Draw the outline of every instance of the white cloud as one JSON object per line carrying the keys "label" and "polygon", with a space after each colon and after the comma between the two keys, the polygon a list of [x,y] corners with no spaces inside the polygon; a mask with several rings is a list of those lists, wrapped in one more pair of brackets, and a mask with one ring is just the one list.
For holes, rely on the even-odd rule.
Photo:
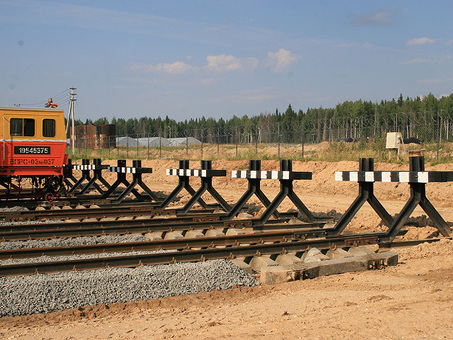
{"label": "white cloud", "polygon": [[165,72],[170,73],[177,74],[189,72],[194,68],[192,66],[186,63],[182,62],[175,62],[171,64],[165,63],[167,64],[163,64],[162,68]]}
{"label": "white cloud", "polygon": [[437,84],[442,83],[446,80],[445,79],[437,78],[430,78],[426,79],[423,79],[418,81],[418,83],[431,84]]}
{"label": "white cloud", "polygon": [[429,59],[421,58],[416,58],[406,61],[399,62],[400,65],[421,64],[419,63],[441,64],[448,63],[452,61],[453,60],[453,56],[451,55],[441,55],[441,56],[434,58]]}
{"label": "white cloud", "polygon": [[237,58],[231,55],[220,54],[222,55],[215,55],[206,57],[208,64],[206,65],[206,69],[216,72],[221,72],[234,71],[243,69],[248,70],[252,70],[256,68],[259,63],[258,59],[254,58]]}
{"label": "white cloud", "polygon": [[415,58],[408,61],[398,63],[400,64],[403,65],[408,65],[412,64],[423,63],[428,62],[428,60],[421,58]]}
{"label": "white cloud", "polygon": [[388,10],[382,9],[371,13],[367,13],[356,16],[348,21],[354,26],[386,26],[394,24],[392,18],[393,12]]}
{"label": "white cloud", "polygon": [[421,37],[423,38],[415,38],[408,41],[407,41],[406,45],[424,45],[429,43],[433,43],[437,41],[434,39],[430,39],[426,37]]}
{"label": "white cloud", "polygon": [[268,52],[268,64],[272,69],[275,72],[280,72],[284,71],[299,59],[299,55],[293,54],[288,50],[281,48],[276,52],[275,53],[271,52]]}
{"label": "white cloud", "polygon": [[192,71],[194,67],[186,63],[180,61],[172,63],[159,63],[155,65],[147,64],[132,64],[128,69],[135,70],[141,70],[149,72],[159,72],[173,74],[181,74],[186,73]]}
{"label": "white cloud", "polygon": [[180,61],[169,63],[147,64],[138,64],[140,63],[131,64],[127,69],[134,71],[141,71],[153,73],[182,74],[190,72],[203,70],[209,73],[216,73],[240,71],[253,71],[261,64],[275,72],[281,72],[285,71],[295,62],[299,59],[299,56],[294,54],[282,48],[280,50],[274,53],[268,51],[267,58],[262,64],[259,59],[254,57],[246,58],[238,58],[232,55],[227,55],[223,54],[217,55],[211,55],[206,57],[207,64],[200,66],[194,66],[188,63]]}
{"label": "white cloud", "polygon": [[220,55],[206,56],[207,64],[201,67],[194,66],[184,62],[179,61],[172,63],[144,64],[131,64],[128,68],[129,70],[150,72],[157,73],[182,74],[202,69],[204,69],[210,72],[225,72],[241,70],[249,71],[254,69],[258,66],[259,62],[257,58],[237,58],[231,55],[225,55]]}
{"label": "white cloud", "polygon": [[347,48],[355,46],[351,43],[340,43],[336,45],[336,47],[341,48]]}

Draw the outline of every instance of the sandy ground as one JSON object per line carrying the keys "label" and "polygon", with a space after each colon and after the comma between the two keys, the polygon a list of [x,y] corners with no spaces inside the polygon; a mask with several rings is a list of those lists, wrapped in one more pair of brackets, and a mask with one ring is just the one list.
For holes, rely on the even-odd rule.
{"label": "sandy ground", "polygon": [[[400,264],[381,270],[346,274],[251,288],[238,287],[227,291],[217,291],[189,296],[176,297],[132,303],[86,307],[47,314],[0,319],[0,338],[23,339],[175,339],[221,339],[225,338],[250,339],[258,338],[281,339],[381,339],[453,339],[453,241],[445,239],[438,243],[424,244],[408,249],[398,249]],[[294,162],[293,171],[313,171],[313,181],[297,181],[294,186],[295,191],[312,212],[337,216],[346,210],[357,195],[358,187],[356,183],[334,182],[334,171],[358,170],[358,162]],[[248,169],[248,161],[213,161],[213,169],[228,169],[228,177],[214,179],[214,187],[231,203],[236,202],[247,186],[246,180],[231,179],[231,170]],[[375,194],[392,215],[398,213],[409,196],[409,185],[394,183],[375,183]],[[143,167],[152,167],[155,171],[144,181],[152,190],[168,193],[177,185],[177,177],[165,175],[165,168],[177,168],[177,161],[143,161]],[[448,223],[453,221],[452,184],[433,183],[427,185],[427,196]],[[386,230],[367,203],[350,224],[347,231],[354,232]],[[425,238],[436,232],[422,210],[417,208],[411,220],[417,227],[410,227],[405,239]],[[271,200],[279,190],[278,181],[262,181],[262,189]],[[408,165],[386,164],[375,164],[375,170],[408,170]],[[262,170],[279,170],[279,163],[274,161],[262,161]],[[426,170],[453,170],[453,164],[440,164],[433,167],[426,165]],[[251,211],[258,213],[261,207],[257,199],[251,199],[249,206]],[[294,206],[286,199],[279,210],[286,211]],[[183,193],[179,205],[187,201],[189,197]],[[191,168],[199,168],[199,162],[192,162]],[[108,174],[107,179],[112,182],[116,175]],[[194,179],[192,187],[197,188],[199,183]]]}

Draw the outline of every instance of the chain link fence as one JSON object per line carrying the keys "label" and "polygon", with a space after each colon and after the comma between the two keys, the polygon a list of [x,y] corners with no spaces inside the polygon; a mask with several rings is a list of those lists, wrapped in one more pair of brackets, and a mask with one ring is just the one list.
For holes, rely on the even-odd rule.
{"label": "chain link fence", "polygon": [[448,143],[453,142],[453,119],[442,117],[438,114],[424,115],[422,119],[417,120],[409,115],[396,114],[392,119],[371,125],[363,118],[337,120],[331,119],[310,127],[298,126],[283,122],[274,124],[220,128],[204,128],[175,132],[170,129],[165,133],[141,133],[125,135],[110,136],[108,142],[104,144],[103,149],[89,147],[95,144],[90,136],[78,137],[74,158],[139,159],[260,159],[289,158],[294,159],[322,159],[322,151],[327,158],[329,146],[335,154],[342,148],[347,151],[357,150],[363,157],[367,150],[375,150],[379,160],[379,152],[385,152],[385,141],[387,132],[401,132],[404,144],[411,144],[412,148],[432,153],[428,158],[435,161],[448,161],[451,157]]}

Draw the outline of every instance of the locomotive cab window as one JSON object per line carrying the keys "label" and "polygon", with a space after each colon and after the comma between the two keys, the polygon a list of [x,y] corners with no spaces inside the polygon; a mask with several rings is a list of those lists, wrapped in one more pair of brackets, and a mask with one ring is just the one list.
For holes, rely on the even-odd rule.
{"label": "locomotive cab window", "polygon": [[43,122],[43,137],[55,137],[56,132],[55,129],[55,120],[53,119],[44,119]]}
{"label": "locomotive cab window", "polygon": [[22,127],[23,119],[11,118],[10,121],[10,135],[13,136],[22,136]]}
{"label": "locomotive cab window", "polygon": [[10,121],[10,135],[13,136],[34,136],[35,134],[35,121],[34,119],[30,119],[24,118],[26,119],[16,118],[11,118]]}
{"label": "locomotive cab window", "polygon": [[35,134],[35,120],[33,119],[24,119],[24,136],[34,136]]}

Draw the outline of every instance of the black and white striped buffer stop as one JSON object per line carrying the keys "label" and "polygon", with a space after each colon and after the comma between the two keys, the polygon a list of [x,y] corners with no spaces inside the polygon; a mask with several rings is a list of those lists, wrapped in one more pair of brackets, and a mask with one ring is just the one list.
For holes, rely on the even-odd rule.
{"label": "black and white striped buffer stop", "polygon": [[270,171],[248,170],[233,170],[232,173],[232,178],[255,179],[270,179],[289,180],[308,179],[308,180],[312,179],[312,172],[304,172],[282,171]]}
{"label": "black and white striped buffer stop", "polygon": [[146,173],[151,173],[152,171],[152,169],[151,168],[131,167],[116,167],[112,166],[114,167],[108,167],[108,171],[110,172],[121,173],[129,173],[133,174]]}
{"label": "black and white striped buffer stop", "polygon": [[222,176],[226,176],[226,172],[225,170],[221,170],[193,169],[166,169],[166,174],[168,175],[183,176],[190,177],[188,176],[197,177],[209,177]]}
{"label": "black and white striped buffer stop", "polygon": [[335,172],[335,181],[365,182],[389,182],[412,183],[446,182],[453,181],[453,172],[445,171],[372,171],[343,171],[341,172]]}
{"label": "black and white striped buffer stop", "polygon": [[72,168],[76,170],[94,170],[101,169],[103,168],[99,165],[94,165],[94,164],[92,165],[72,165]]}

